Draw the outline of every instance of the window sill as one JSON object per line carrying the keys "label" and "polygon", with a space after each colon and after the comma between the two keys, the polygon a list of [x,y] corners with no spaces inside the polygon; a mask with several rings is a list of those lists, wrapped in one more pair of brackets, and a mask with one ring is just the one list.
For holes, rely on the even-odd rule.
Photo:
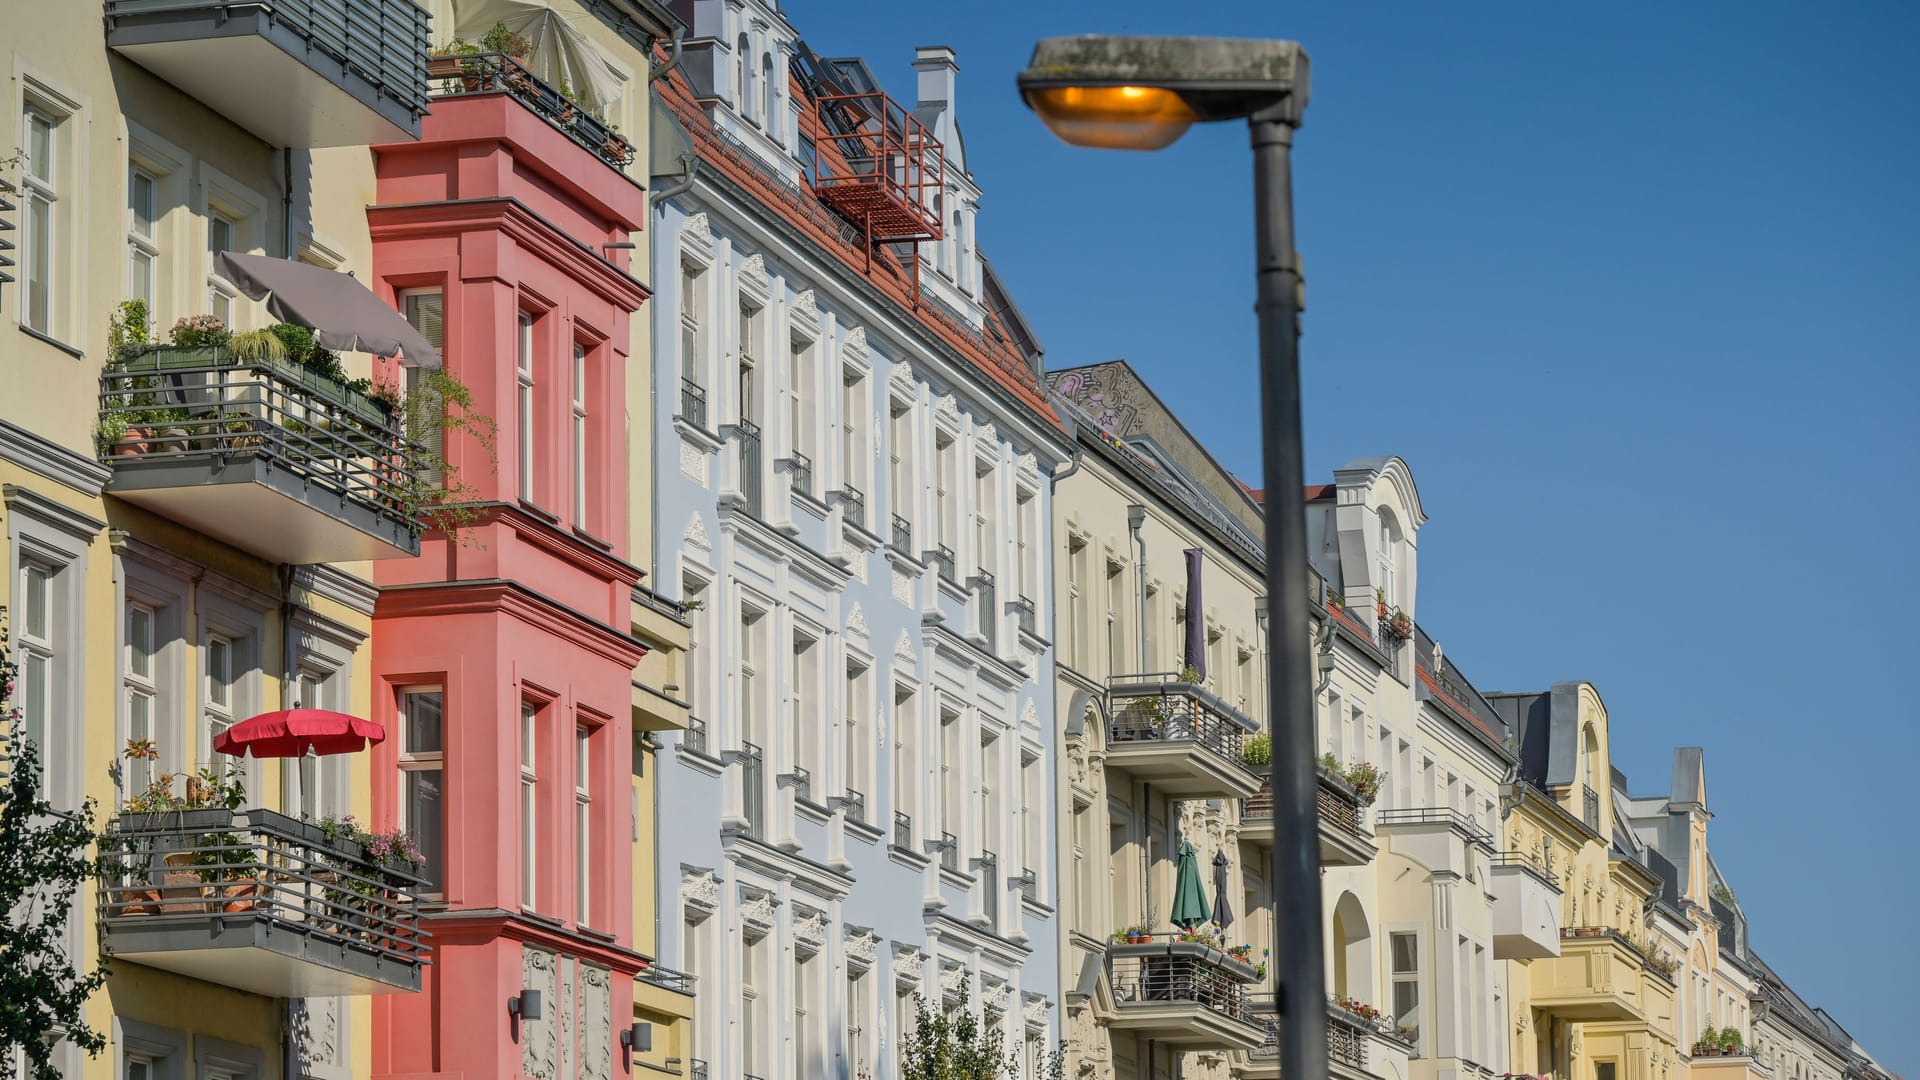
{"label": "window sill", "polygon": [[675,745],[675,758],[687,767],[716,778],[721,776],[726,764],[720,759],[703,752],[690,749],[683,742]]}
{"label": "window sill", "polygon": [[84,359],[85,355],[84,351],[74,346],[68,344],[50,335],[37,330],[24,323],[17,323],[19,330],[29,336],[58,349],[77,359]]}
{"label": "window sill", "polygon": [[518,501],[519,507],[531,515],[552,525],[558,525],[561,519],[558,515],[547,510],[524,498]]}
{"label": "window sill", "polygon": [[681,416],[676,415],[673,420],[674,427],[685,438],[707,452],[716,452],[725,444],[722,436],[692,423]]}
{"label": "window sill", "polygon": [[932,857],[895,845],[889,844],[887,848],[888,859],[915,871],[924,871],[933,861]]}
{"label": "window sill", "polygon": [[845,823],[845,829],[848,834],[870,845],[878,845],[885,837],[885,831],[880,827],[852,818],[846,818]]}
{"label": "window sill", "polygon": [[614,549],[610,541],[604,540],[581,528],[575,527],[572,532],[575,537],[590,546],[610,552]]}

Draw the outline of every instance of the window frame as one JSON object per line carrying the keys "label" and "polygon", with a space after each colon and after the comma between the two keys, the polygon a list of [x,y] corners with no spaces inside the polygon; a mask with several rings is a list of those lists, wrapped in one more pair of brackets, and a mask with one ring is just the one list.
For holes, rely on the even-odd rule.
{"label": "window frame", "polygon": [[523,309],[518,312],[515,361],[515,404],[518,478],[517,489],[519,499],[525,503],[537,505],[537,486],[535,482],[537,429],[536,337],[535,333],[536,317],[533,312]]}
{"label": "window frame", "polygon": [[[59,108],[33,89],[27,91],[21,111],[21,280],[20,324],[33,332],[55,339],[62,328],[59,281],[63,268],[60,256],[65,214],[61,214],[61,191],[65,161],[65,124],[74,111]],[[34,149],[36,120],[45,125],[45,170],[38,170]],[[37,304],[33,296],[35,265],[39,265],[42,296]],[[35,207],[40,208],[40,226],[35,228]],[[33,312],[39,309],[38,323]]]}
{"label": "window frame", "polygon": [[[423,831],[414,811],[414,799],[411,789],[413,773],[437,773],[440,778],[438,802],[441,819],[434,825],[438,835],[438,867],[434,866],[433,852],[423,849],[429,860],[422,868],[422,875],[440,888],[423,890],[422,897],[435,900],[445,898],[447,881],[447,837],[449,816],[445,780],[448,729],[446,723],[446,689],[443,683],[405,685],[396,689],[396,718],[400,733],[397,767],[400,774],[400,792],[397,800],[399,824],[417,839]],[[440,719],[436,749],[424,750],[415,747],[411,698],[437,696]]]}
{"label": "window frame", "polygon": [[594,797],[592,780],[594,739],[597,733],[596,726],[584,720],[575,723],[573,796],[575,883],[575,915],[578,926],[592,926],[593,904],[592,849]]}
{"label": "window frame", "polygon": [[540,855],[539,836],[539,731],[543,703],[523,695],[520,701],[518,770],[520,803],[520,818],[521,906],[527,911],[538,911]]}

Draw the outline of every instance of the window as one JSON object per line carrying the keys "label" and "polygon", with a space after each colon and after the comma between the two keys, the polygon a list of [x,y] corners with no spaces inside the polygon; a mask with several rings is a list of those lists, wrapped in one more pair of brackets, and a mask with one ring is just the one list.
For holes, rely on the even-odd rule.
{"label": "window", "polygon": [[[323,805],[325,770],[321,758],[310,750],[306,755],[283,766],[283,806],[288,814],[305,818],[319,818],[328,808]],[[309,670],[301,670],[296,675],[292,698],[293,708],[325,708],[323,676]]]}
{"label": "window", "polygon": [[156,1075],[154,1060],[148,1057],[136,1055],[128,1057],[126,1061],[125,1080],[153,1080]]}
{"label": "window", "polygon": [[582,726],[576,729],[575,756],[574,813],[577,923],[591,926],[591,866],[594,860],[592,844],[592,729]]}
{"label": "window", "polygon": [[586,401],[588,394],[588,352],[584,345],[576,343],[573,350],[571,420],[571,469],[573,486],[572,509],[574,527],[583,530],[587,529],[588,476],[590,459],[588,453],[588,413]]}
{"label": "window", "polygon": [[128,192],[129,210],[128,241],[129,272],[128,297],[146,302],[149,312],[149,325],[153,322],[158,285],[159,250],[156,240],[157,180],[150,172],[136,166],[130,169]]}
{"label": "window", "polygon": [[444,691],[439,688],[408,689],[401,694],[402,738],[399,758],[402,786],[402,825],[412,834],[426,861],[421,871],[432,893],[445,892],[445,799],[443,786],[445,759],[444,728]]}
{"label": "window", "polygon": [[1037,511],[1037,498],[1031,490],[1021,487],[1016,491],[1016,553],[1017,557],[1016,580],[1016,597],[1030,601],[1036,599],[1040,575],[1037,559],[1039,553]]}
{"label": "window", "polygon": [[[916,489],[913,472],[913,449],[912,408],[910,403],[890,398],[889,433],[890,474],[889,478],[891,509],[892,514],[908,524],[910,530],[916,517],[915,510]],[[905,552],[917,557],[919,552]]]}
{"label": "window", "polygon": [[1075,908],[1079,925],[1093,926],[1098,918],[1097,903],[1097,891],[1092,874],[1091,864],[1093,839],[1091,809],[1089,805],[1075,801],[1072,810],[1073,874],[1070,886],[1075,891]]}
{"label": "window", "polygon": [[1418,934],[1411,932],[1390,933],[1390,951],[1392,982],[1392,1014],[1395,1026],[1414,1030],[1417,1049],[1418,1045],[1420,989]]}
{"label": "window", "polygon": [[21,568],[22,619],[19,627],[16,662],[20,669],[20,704],[26,737],[40,749],[43,791],[51,785],[53,752],[50,743],[55,661],[53,601],[55,571],[50,567],[34,563],[24,563]]}
{"label": "window", "polygon": [[1021,758],[1021,865],[1013,869],[1015,874],[1022,874],[1030,868],[1038,874],[1045,866],[1045,837],[1044,824],[1048,818],[1041,757],[1023,752]]}
{"label": "window", "polygon": [[1124,593],[1124,564],[1116,560],[1108,559],[1106,566],[1106,617],[1108,664],[1107,672],[1109,676],[1122,672],[1124,660],[1123,613],[1125,608]]}
{"label": "window", "polygon": [[995,470],[990,466],[981,466],[976,470],[975,487],[975,540],[977,565],[991,572],[998,571],[998,540],[996,515],[998,490]]}
{"label": "window", "polygon": [[[843,371],[842,384],[841,419],[842,423],[843,486],[864,492],[870,487],[867,477],[868,455],[866,447],[867,394],[865,380],[860,372],[850,368]],[[872,522],[866,522],[867,527],[872,528]]]}
{"label": "window", "polygon": [[917,1015],[915,1005],[917,986],[906,982],[896,982],[893,1005],[893,1032],[895,1037],[894,1060],[899,1063],[904,1060],[908,1047],[917,1028]]}
{"label": "window", "polygon": [[[406,391],[409,396],[423,395],[430,400],[426,408],[409,408],[407,417],[410,427],[407,434],[426,449],[426,458],[420,474],[421,483],[439,487],[443,479],[443,471],[439,465],[445,454],[444,429],[441,422],[444,406],[429,381],[429,371],[409,364],[405,369]],[[400,292],[401,308],[406,319],[433,346],[444,351],[444,296],[440,289],[413,289]]]}
{"label": "window", "polygon": [[957,442],[952,436],[943,432],[936,435],[937,475],[936,479],[937,543],[955,549],[958,544],[958,506],[959,496],[958,455]]}
{"label": "window", "polygon": [[962,828],[967,793],[964,789],[965,779],[961,758],[960,715],[943,709],[940,718],[941,753],[940,762],[941,829],[958,835]]}
{"label": "window", "polygon": [[1397,604],[1396,531],[1391,513],[1383,510],[1380,515],[1379,548],[1379,587],[1386,603],[1391,606]]}
{"label": "window", "polygon": [[734,99],[736,107],[742,116],[748,115],[750,102],[751,62],[749,55],[749,41],[747,33],[740,33],[737,38],[735,50],[736,65],[735,70]]}
{"label": "window", "polygon": [[538,818],[537,808],[538,789],[537,756],[538,724],[538,706],[531,702],[523,702],[521,706],[520,745],[520,800],[522,895],[523,907],[536,909],[539,865],[537,832]]}
{"label": "window", "polygon": [[54,285],[56,239],[64,224],[58,217],[67,166],[60,158],[62,118],[31,103],[25,108],[21,192],[24,202],[24,230],[22,240],[25,265],[24,324],[42,334],[51,334],[59,304]]}
{"label": "window", "polygon": [[744,302],[739,305],[738,330],[738,388],[740,420],[756,425],[760,416],[756,372],[758,308]]}
{"label": "window", "polygon": [[533,502],[535,498],[534,478],[536,459],[534,352],[534,317],[523,311],[519,316],[516,368],[516,402],[519,479],[519,496],[522,501]]}
{"label": "window", "polygon": [[781,140],[783,126],[780,121],[779,112],[779,90],[778,81],[774,76],[774,66],[771,54],[763,54],[761,58],[761,75],[762,89],[765,95],[763,118],[766,131],[777,142]]}
{"label": "window", "polygon": [[235,301],[238,294],[237,289],[218,272],[217,258],[221,253],[233,250],[236,238],[236,222],[229,214],[210,208],[207,220],[209,262],[207,299],[208,312],[219,318],[224,325],[233,327]]}
{"label": "window", "polygon": [[811,802],[815,795],[812,788],[818,764],[818,732],[821,726],[821,649],[817,638],[797,631],[792,642],[792,693],[788,743],[792,768],[797,780],[795,791],[796,798]]}
{"label": "window", "polygon": [[[871,796],[870,757],[873,735],[869,729],[873,713],[870,695],[870,667],[856,660],[849,659],[846,670],[844,743],[845,765],[845,785],[850,797],[857,792],[864,798]],[[863,821],[870,820],[864,801],[857,807],[849,807],[848,818]]]}
{"label": "window", "polygon": [[208,741],[204,748],[203,761],[212,761],[212,740],[235,723],[233,707],[235,677],[234,672],[234,658],[235,644],[232,638],[218,634],[210,634],[206,640],[204,652],[204,727]]}
{"label": "window", "polygon": [[704,356],[701,350],[701,319],[704,308],[704,276],[696,268],[682,264],[680,275],[680,373],[683,380],[701,388],[706,386]]}
{"label": "window", "polygon": [[873,979],[867,970],[848,965],[847,971],[846,1035],[845,1042],[852,1077],[871,1076],[875,1062],[871,1040],[872,1012],[873,1004],[871,1000]]}
{"label": "window", "polygon": [[[814,352],[811,344],[795,342],[791,350],[789,395],[791,448],[793,458],[803,458],[810,464],[816,463],[815,418],[820,410],[820,404],[815,397]],[[813,496],[805,477],[795,475],[794,482],[796,489]]]}
{"label": "window", "polygon": [[796,950],[794,964],[793,1003],[794,1043],[798,1076],[824,1076],[829,1074],[824,1061],[824,1022],[829,1002],[816,984],[816,973],[822,965],[814,956]]}
{"label": "window", "polygon": [[918,789],[918,762],[914,736],[914,694],[910,687],[895,685],[892,720],[893,756],[891,774],[893,808],[896,813],[904,814],[911,818],[919,813],[916,797]]}
{"label": "window", "polygon": [[1066,627],[1069,638],[1067,652],[1070,663],[1083,669],[1087,666],[1085,621],[1087,617],[1085,594],[1088,588],[1088,541],[1083,537],[1074,535],[1068,537],[1069,563],[1068,612]]}
{"label": "window", "polygon": [[1342,721],[1345,711],[1341,697],[1336,693],[1329,692],[1324,735],[1325,752],[1333,755],[1337,761],[1344,761],[1341,743]]}
{"label": "window", "polygon": [[748,1074],[765,1077],[770,1070],[774,1060],[770,1044],[778,1039],[769,1019],[771,1014],[768,1000],[771,984],[768,956],[772,949],[765,936],[749,928],[742,927],[743,957],[740,988],[740,1014],[742,1022],[742,1042]]}
{"label": "window", "polygon": [[[155,674],[155,612],[150,606],[130,602],[126,612],[126,646],[123,664],[127,738],[131,740],[152,740],[156,738],[158,692]],[[144,759],[130,759],[127,766],[126,789],[130,794],[145,791],[156,776],[155,762]]]}
{"label": "window", "polygon": [[[714,622],[708,610],[711,600],[707,581],[687,575],[682,581],[681,596],[691,629],[684,668],[686,685],[683,691],[689,706],[690,715],[710,723],[716,718],[710,708],[709,689],[714,678],[711,668],[715,651],[705,647]],[[705,752],[717,754],[717,748],[710,745]]]}

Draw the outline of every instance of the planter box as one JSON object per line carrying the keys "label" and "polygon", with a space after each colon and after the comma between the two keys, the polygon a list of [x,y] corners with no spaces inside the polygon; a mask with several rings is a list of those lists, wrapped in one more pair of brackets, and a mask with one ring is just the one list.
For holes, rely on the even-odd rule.
{"label": "planter box", "polygon": [[[271,372],[284,381],[294,383],[335,403],[364,418],[390,425],[394,418],[392,406],[348,385],[343,381],[321,373],[297,361],[285,358],[244,361],[237,359],[228,346],[164,346],[151,346],[123,358],[117,368],[128,374],[154,373],[158,375],[171,371],[222,366],[242,367]],[[210,397],[206,402],[182,401],[183,405],[212,404]],[[194,386],[175,386],[174,389],[194,390]],[[175,379],[192,379],[188,374]],[[201,378],[203,384],[212,380]]]}

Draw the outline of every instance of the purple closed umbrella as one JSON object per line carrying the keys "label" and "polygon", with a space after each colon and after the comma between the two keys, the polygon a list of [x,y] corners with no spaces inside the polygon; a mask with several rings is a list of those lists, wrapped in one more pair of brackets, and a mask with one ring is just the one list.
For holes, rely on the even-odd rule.
{"label": "purple closed umbrella", "polygon": [[218,257],[218,271],[252,300],[266,300],[269,312],[283,321],[312,328],[317,341],[325,348],[342,351],[362,351],[384,356],[402,355],[410,366],[437,370],[441,365],[441,354],[397,311],[350,275],[286,259],[224,251]]}
{"label": "purple closed umbrella", "polygon": [[1199,549],[1186,549],[1187,589],[1185,612],[1185,663],[1197,671],[1200,680],[1206,679],[1206,642],[1202,596],[1202,579],[1203,551]]}

